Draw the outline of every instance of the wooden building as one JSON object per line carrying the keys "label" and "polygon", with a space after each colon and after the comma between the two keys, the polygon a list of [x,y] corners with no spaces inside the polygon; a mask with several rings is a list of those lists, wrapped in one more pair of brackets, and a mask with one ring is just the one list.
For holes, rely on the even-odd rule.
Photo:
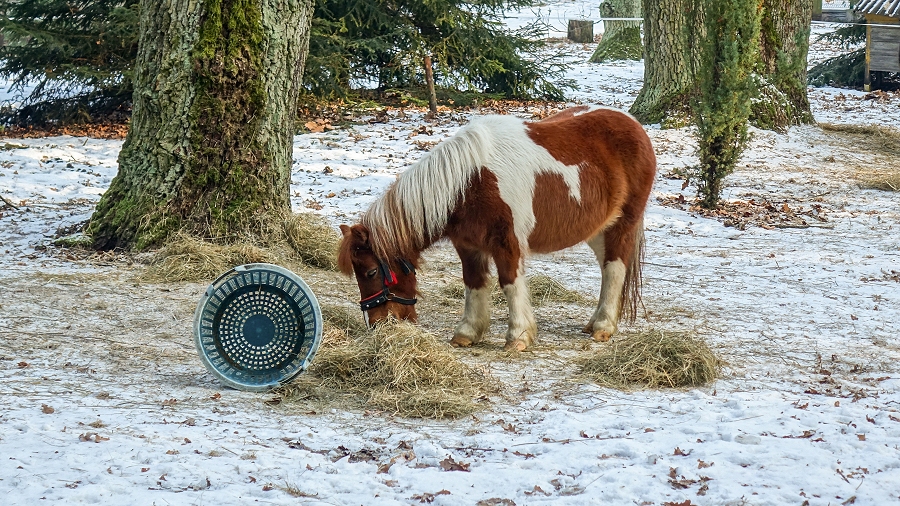
{"label": "wooden building", "polygon": [[872,80],[874,76],[876,87],[880,84],[881,77],[883,72],[900,73],[900,0],[859,0],[855,7],[855,11],[864,16],[868,24],[867,28],[866,51],[866,71],[864,85],[865,91],[870,91],[872,87]]}

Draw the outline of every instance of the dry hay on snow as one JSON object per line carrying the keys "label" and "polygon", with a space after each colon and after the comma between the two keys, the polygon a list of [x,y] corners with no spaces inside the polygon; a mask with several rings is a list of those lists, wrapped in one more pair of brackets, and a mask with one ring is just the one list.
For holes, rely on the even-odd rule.
{"label": "dry hay on snow", "polygon": [[332,345],[323,345],[313,361],[309,372],[320,380],[320,386],[365,396],[370,405],[402,416],[437,419],[458,417],[469,414],[479,409],[479,402],[490,389],[490,380],[485,373],[463,363],[454,354],[449,344],[439,341],[437,337],[408,322],[388,321],[358,337],[342,341],[331,338]]}
{"label": "dry hay on snow", "polygon": [[324,217],[310,213],[292,214],[284,219],[283,224],[284,232],[288,242],[293,250],[305,264],[315,267],[330,270],[337,270],[336,255],[340,238],[337,232]]}
{"label": "dry hay on snow", "polygon": [[892,168],[881,167],[883,168],[862,168],[857,170],[853,176],[860,181],[860,184],[863,189],[870,189],[900,192],[900,167]]}
{"label": "dry hay on snow", "polygon": [[[530,291],[532,306],[537,307],[554,302],[559,303],[588,304],[588,300],[583,294],[567,288],[549,276],[541,274],[537,274],[528,277],[527,283]],[[445,296],[452,299],[463,299],[465,294],[465,285],[461,282],[454,282],[444,287],[440,292]],[[493,305],[503,305],[506,299],[496,280],[492,281],[490,298]]]}
{"label": "dry hay on snow", "polygon": [[346,307],[329,304],[323,304],[321,308],[323,320],[326,324],[326,329],[329,326],[344,332],[348,337],[356,337],[361,336],[368,332],[368,328],[360,315],[361,311],[357,308],[351,309]]}
{"label": "dry hay on snow", "polygon": [[218,245],[180,232],[169,240],[157,254],[146,275],[151,281],[178,282],[211,281],[232,267],[249,263],[283,263],[283,257],[270,250],[247,244]]}
{"label": "dry hay on snow", "polygon": [[580,360],[581,374],[602,386],[623,389],[696,387],[709,383],[717,377],[722,364],[702,339],[694,335],[682,332],[665,332],[656,329],[622,334],[608,345]]}
{"label": "dry hay on snow", "polygon": [[300,214],[291,213],[281,221],[284,238],[273,237],[265,244],[259,245],[243,242],[223,244],[198,238],[185,233],[178,233],[168,240],[151,264],[147,276],[151,281],[178,282],[185,281],[189,282],[210,281],[234,266],[251,263],[271,263],[290,267],[291,262],[298,260],[306,265],[331,270],[336,269],[336,252],[339,238],[337,233],[322,217],[308,213]]}
{"label": "dry hay on snow", "polygon": [[[893,161],[900,158],[900,130],[882,125],[844,125],[821,123],[821,127],[824,131],[836,133],[846,136],[852,140],[858,151],[868,151],[886,156]],[[889,191],[900,191],[900,167],[895,162],[887,165],[873,164],[858,168],[854,174],[855,178],[860,181],[862,188]]]}

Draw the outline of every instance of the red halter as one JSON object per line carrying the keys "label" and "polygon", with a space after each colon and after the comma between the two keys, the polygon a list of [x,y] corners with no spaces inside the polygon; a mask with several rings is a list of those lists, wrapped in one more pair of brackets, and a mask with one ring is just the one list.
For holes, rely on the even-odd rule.
{"label": "red halter", "polygon": [[[390,287],[396,286],[398,282],[396,275],[390,268],[388,264],[379,260],[379,271],[381,272],[383,288],[381,291],[361,300],[359,304],[362,311],[367,311],[385,304],[390,301],[405,305],[413,305],[417,303],[417,298],[406,298],[397,296],[390,292]],[[414,266],[408,261],[404,259],[397,259],[405,275],[408,275],[415,272]]]}

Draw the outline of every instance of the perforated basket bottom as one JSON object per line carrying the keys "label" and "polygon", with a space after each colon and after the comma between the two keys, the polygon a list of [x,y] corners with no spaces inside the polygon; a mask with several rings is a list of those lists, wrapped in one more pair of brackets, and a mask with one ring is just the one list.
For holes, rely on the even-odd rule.
{"label": "perforated basket bottom", "polygon": [[207,368],[227,384],[241,389],[262,390],[283,383],[303,370],[317,347],[321,332],[321,321],[317,304],[308,287],[296,275],[276,266],[252,268],[212,284],[200,305],[195,323],[196,341]]}

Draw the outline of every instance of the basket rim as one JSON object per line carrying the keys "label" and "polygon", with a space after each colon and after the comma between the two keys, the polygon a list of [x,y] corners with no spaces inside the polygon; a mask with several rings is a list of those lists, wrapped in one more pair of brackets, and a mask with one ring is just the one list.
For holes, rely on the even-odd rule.
{"label": "basket rim", "polygon": [[[195,310],[193,325],[193,336],[195,346],[203,364],[210,373],[227,386],[240,390],[258,392],[264,392],[288,382],[307,369],[312,359],[317,352],[322,340],[323,328],[323,322],[322,313],[317,299],[311,288],[300,276],[286,268],[274,264],[264,263],[250,263],[236,266],[226,271],[217,278],[206,288]],[[204,310],[210,298],[222,285],[235,276],[255,271],[270,271],[284,276],[297,285],[311,304],[315,330],[312,343],[308,352],[297,369],[291,373],[283,376],[274,381],[264,383],[258,382],[243,382],[225,375],[212,363],[203,346],[200,329]]]}

